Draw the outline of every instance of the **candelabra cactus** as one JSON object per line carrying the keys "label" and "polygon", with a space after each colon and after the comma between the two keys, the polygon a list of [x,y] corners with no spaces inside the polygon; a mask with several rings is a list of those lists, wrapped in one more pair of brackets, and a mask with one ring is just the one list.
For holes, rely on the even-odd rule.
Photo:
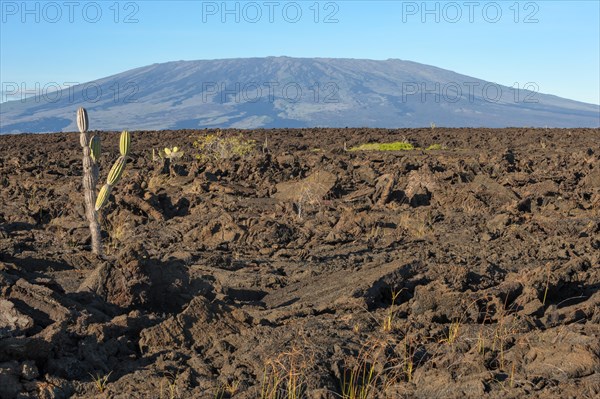
{"label": "candelabra cactus", "polygon": [[77,112],[77,123],[80,134],[80,141],[83,151],[83,183],[86,213],[89,224],[92,242],[92,249],[93,253],[101,255],[102,251],[101,232],[98,220],[98,211],[107,204],[112,189],[118,182],[122,176],[126,163],[131,141],[129,132],[125,131],[121,132],[120,145],[120,156],[114,164],[109,172],[106,184],[102,188],[96,198],[96,186],[98,181],[99,171],[99,162],[101,150],[101,141],[99,136],[93,135],[87,131],[89,125],[87,112],[84,108],[80,107]]}

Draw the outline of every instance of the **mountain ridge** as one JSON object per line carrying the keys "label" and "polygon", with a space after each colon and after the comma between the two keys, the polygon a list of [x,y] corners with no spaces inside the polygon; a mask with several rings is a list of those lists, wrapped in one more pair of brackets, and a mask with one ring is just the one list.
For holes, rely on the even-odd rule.
{"label": "mountain ridge", "polygon": [[534,84],[521,84],[518,89],[508,87],[433,66],[399,59],[376,60],[343,58],[298,58],[281,56],[187,61],[182,60],[150,64],[51,93],[41,93],[24,101],[11,101],[0,104],[0,133],[76,131],[73,115],[77,107],[85,106],[90,113],[90,124],[93,129],[104,130],[150,130],[221,127],[226,128],[327,127],[422,127],[434,123],[439,126],[456,127],[506,127],[510,126],[553,127],[600,127],[600,106],[562,98],[549,94],[538,93]]}

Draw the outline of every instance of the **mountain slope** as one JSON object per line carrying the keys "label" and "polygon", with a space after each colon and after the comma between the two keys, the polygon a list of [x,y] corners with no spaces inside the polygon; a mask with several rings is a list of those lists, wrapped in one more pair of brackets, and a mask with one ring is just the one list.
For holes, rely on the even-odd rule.
{"label": "mountain slope", "polygon": [[521,89],[517,90],[435,67],[402,60],[304,59],[281,57],[194,61],[181,61],[150,65],[35,98],[0,104],[0,133],[75,131],[74,117],[76,108],[84,105],[90,113],[90,125],[93,129],[110,130],[128,129],[137,130],[218,127],[246,128],[328,126],[410,127],[427,126],[432,122],[440,126],[473,126],[494,127],[517,126],[584,127],[600,127],[600,106],[583,103]]}

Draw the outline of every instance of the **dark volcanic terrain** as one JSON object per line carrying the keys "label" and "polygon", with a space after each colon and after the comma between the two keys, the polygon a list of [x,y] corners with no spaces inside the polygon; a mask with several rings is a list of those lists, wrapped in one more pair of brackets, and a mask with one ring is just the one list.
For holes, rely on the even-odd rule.
{"label": "dark volcanic terrain", "polygon": [[[598,398],[600,394],[600,129],[453,129],[437,128],[396,130],[354,129],[287,129],[244,131],[244,136],[256,140],[256,150],[247,156],[201,161],[192,143],[206,131],[132,132],[132,157],[101,219],[106,256],[92,256],[83,203],[81,150],[77,133],[0,136],[0,398],[238,398],[242,399],[495,398]],[[362,143],[406,140],[422,149],[438,143],[440,149],[388,152],[344,151]],[[107,132],[102,135],[101,182],[117,156],[119,135]],[[168,145],[181,147],[185,155],[169,166],[151,153]]]}

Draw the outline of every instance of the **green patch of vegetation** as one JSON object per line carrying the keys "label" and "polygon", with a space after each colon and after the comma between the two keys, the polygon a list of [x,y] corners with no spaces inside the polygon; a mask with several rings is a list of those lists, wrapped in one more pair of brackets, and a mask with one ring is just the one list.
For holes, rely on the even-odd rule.
{"label": "green patch of vegetation", "polygon": [[[347,151],[400,151],[423,150],[420,147],[416,147],[410,143],[403,141],[397,141],[399,142],[381,143],[368,143],[353,147]],[[435,150],[443,150],[447,148],[440,144],[433,144],[424,149],[424,150],[428,151]]]}
{"label": "green patch of vegetation", "polygon": [[446,148],[440,144],[433,144],[431,145],[425,149],[426,151],[435,150],[442,150]]}
{"label": "green patch of vegetation", "polygon": [[415,148],[412,144],[402,141],[397,142],[385,143],[369,143],[350,148],[349,151],[393,151],[414,150]]}

